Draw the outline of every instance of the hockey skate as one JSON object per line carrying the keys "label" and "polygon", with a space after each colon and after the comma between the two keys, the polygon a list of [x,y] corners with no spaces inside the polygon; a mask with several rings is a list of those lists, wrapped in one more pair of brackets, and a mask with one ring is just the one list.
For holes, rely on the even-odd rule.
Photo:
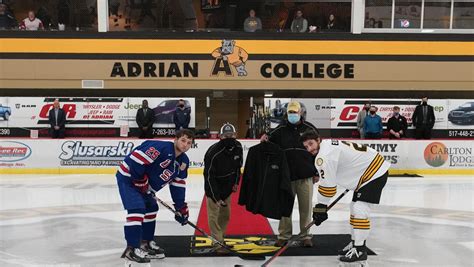
{"label": "hockey skate", "polygon": [[365,246],[355,246],[348,250],[348,252],[344,255],[339,258],[340,262],[339,267],[367,267],[369,266],[367,262],[367,252]]}
{"label": "hockey skate", "polygon": [[151,259],[161,259],[165,258],[165,253],[164,249],[160,248],[153,239],[144,243],[142,243],[141,248],[146,254],[146,258]]}
{"label": "hockey skate", "polygon": [[346,245],[343,249],[339,250],[338,251],[338,255],[342,256],[346,255],[346,254],[349,250],[353,248],[354,244],[353,246],[354,241],[352,240],[351,242]]}
{"label": "hockey skate", "polygon": [[125,267],[137,267],[135,266],[144,267],[151,267],[149,258],[146,258],[146,254],[141,248],[137,248],[127,247],[123,253],[121,257],[125,259]]}

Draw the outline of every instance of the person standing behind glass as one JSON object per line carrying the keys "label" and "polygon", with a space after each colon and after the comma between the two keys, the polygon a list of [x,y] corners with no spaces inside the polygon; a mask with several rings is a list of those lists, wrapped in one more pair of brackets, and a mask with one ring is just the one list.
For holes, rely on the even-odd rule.
{"label": "person standing behind glass", "polygon": [[303,33],[307,31],[308,27],[308,23],[306,19],[304,18],[303,17],[303,13],[301,10],[297,10],[296,12],[296,16],[292,22],[291,25],[291,32],[296,32]]}
{"label": "person standing behind glass", "polygon": [[185,105],[185,101],[182,99],[180,99],[175,110],[173,119],[175,124],[175,128],[177,132],[178,131],[182,129],[188,129],[190,121],[190,112],[191,114],[190,108],[186,107]]}
{"label": "person standing behind glass", "polygon": [[365,138],[368,139],[381,139],[383,131],[383,127],[382,120],[380,116],[376,114],[377,109],[375,106],[371,106],[369,110],[369,114],[365,117],[364,122],[364,130]]}
{"label": "person standing behind glass", "polygon": [[363,139],[365,138],[364,131],[364,120],[368,113],[370,108],[371,104],[370,102],[366,102],[364,105],[364,108],[358,113],[357,118],[357,127],[360,134],[360,138]]}
{"label": "person standing behind glass", "polygon": [[139,131],[140,133],[139,138],[144,139],[149,138],[153,138],[153,125],[155,118],[154,110],[149,108],[148,105],[148,101],[143,99],[142,104],[142,108],[140,108],[137,112],[136,117],[136,121],[139,127]]}
{"label": "person standing behind glass", "polygon": [[434,110],[432,106],[427,104],[428,99],[425,95],[422,99],[421,104],[416,107],[412,117],[412,124],[416,127],[415,134],[416,139],[431,139],[431,132],[435,122]]}
{"label": "person standing behind glass", "polygon": [[256,17],[256,13],[254,9],[251,9],[249,12],[249,17],[246,18],[244,22],[244,31],[247,32],[254,32],[262,30],[262,23],[260,19],[261,18]]}
{"label": "person standing behind glass", "polygon": [[66,116],[65,111],[61,108],[60,107],[59,99],[55,99],[53,104],[53,108],[49,112],[49,122],[51,126],[51,130],[50,128],[52,138],[64,138],[65,132]]}
{"label": "person standing behind glass", "polygon": [[326,30],[331,31],[335,31],[339,30],[338,26],[339,26],[337,22],[336,21],[335,16],[333,14],[329,14],[331,15],[329,16],[326,28]]}
{"label": "person standing behind glass", "polygon": [[400,109],[398,106],[394,106],[393,111],[393,115],[388,121],[387,125],[387,129],[389,133],[389,138],[392,139],[400,139],[406,136],[407,124],[407,120],[404,116],[400,115]]}

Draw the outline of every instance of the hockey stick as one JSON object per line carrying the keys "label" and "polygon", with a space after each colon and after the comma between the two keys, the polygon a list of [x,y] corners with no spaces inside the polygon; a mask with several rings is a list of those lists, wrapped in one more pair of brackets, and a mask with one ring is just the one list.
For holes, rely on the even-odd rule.
{"label": "hockey stick", "polygon": [[[282,247],[269,259],[260,266],[265,267],[267,266],[280,255],[288,248],[290,247],[293,242],[301,238],[303,234],[304,233],[312,227],[315,223],[314,219],[307,225],[305,227],[302,232],[301,231],[298,235],[291,238],[287,241],[286,245]],[[349,190],[347,189],[339,196],[328,206],[327,210],[330,210],[338,201],[344,197]]]}
{"label": "hockey stick", "polygon": [[[219,245],[223,248],[227,250],[231,254],[240,258],[244,260],[265,260],[266,258],[265,256],[259,255],[248,255],[240,253],[234,251],[222,242],[216,239],[212,236],[208,234],[202,229],[196,225],[189,221],[186,223],[201,233],[206,237],[210,239],[215,243]],[[176,216],[181,216],[181,214],[170,206],[165,202],[159,198],[155,196],[153,196],[156,201],[157,201],[166,208],[173,212]]]}

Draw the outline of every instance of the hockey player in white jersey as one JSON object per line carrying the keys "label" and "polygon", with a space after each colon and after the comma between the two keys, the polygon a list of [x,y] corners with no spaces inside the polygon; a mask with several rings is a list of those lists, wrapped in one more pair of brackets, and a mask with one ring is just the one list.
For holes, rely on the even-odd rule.
{"label": "hockey player in white jersey", "polygon": [[337,186],[354,191],[353,197],[350,206],[350,224],[352,228],[351,234],[352,240],[345,248],[340,251],[340,261],[349,263],[354,262],[360,263],[364,266],[366,264],[367,256],[365,243],[370,231],[370,209],[373,204],[379,204],[382,190],[387,182],[388,172],[390,165],[379,153],[372,148],[345,141],[333,140],[322,140],[316,132],[305,132],[300,138],[308,152],[316,157],[315,164],[320,176],[317,199],[318,201],[313,210],[313,218],[316,225],[319,225],[328,218],[327,207],[332,197],[336,194]]}

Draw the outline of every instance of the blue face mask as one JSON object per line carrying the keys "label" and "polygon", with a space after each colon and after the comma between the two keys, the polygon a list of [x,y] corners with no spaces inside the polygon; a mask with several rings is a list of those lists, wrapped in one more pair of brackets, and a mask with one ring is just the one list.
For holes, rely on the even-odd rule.
{"label": "blue face mask", "polygon": [[288,113],[288,120],[291,124],[295,124],[299,122],[300,120],[300,115],[296,113]]}

